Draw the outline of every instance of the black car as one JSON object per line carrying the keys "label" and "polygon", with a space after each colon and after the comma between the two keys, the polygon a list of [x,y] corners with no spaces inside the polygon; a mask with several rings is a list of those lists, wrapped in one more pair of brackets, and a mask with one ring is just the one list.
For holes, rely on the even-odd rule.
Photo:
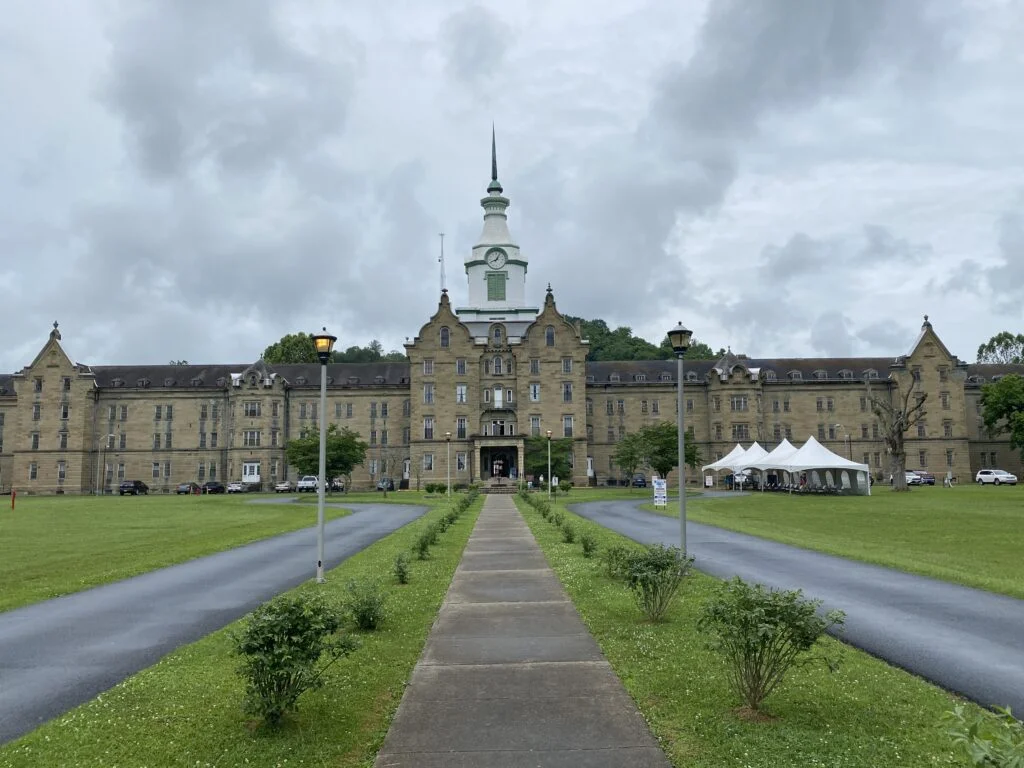
{"label": "black car", "polygon": [[202,492],[205,494],[222,494],[226,492],[226,487],[218,481],[208,481],[202,485]]}
{"label": "black car", "polygon": [[647,488],[647,480],[644,474],[637,473],[634,476],[631,483],[632,487]]}
{"label": "black car", "polygon": [[148,495],[148,487],[142,480],[127,480],[121,482],[119,486],[119,495]]}
{"label": "black car", "polygon": [[377,483],[376,490],[385,491],[394,491],[395,487],[394,480],[390,478],[381,478]]}
{"label": "black car", "polygon": [[200,487],[197,483],[189,481],[191,482],[180,483],[176,488],[176,494],[194,494],[200,490]]}
{"label": "black car", "polygon": [[936,481],[934,474],[924,470],[908,470],[912,473],[921,478],[922,484],[935,486]]}

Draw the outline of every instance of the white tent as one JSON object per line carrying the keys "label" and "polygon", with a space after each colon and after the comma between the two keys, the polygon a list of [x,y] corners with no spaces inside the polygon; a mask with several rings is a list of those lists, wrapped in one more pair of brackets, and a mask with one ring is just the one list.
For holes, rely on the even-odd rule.
{"label": "white tent", "polygon": [[780,444],[774,449],[756,462],[749,465],[752,468],[762,470],[779,468],[782,463],[798,450],[785,437]]}
{"label": "white tent", "polygon": [[732,469],[732,465],[744,455],[747,451],[738,442],[735,447],[724,457],[708,465],[703,466],[701,470],[705,472],[709,470],[719,471],[723,469]]}
{"label": "white tent", "polygon": [[793,473],[807,474],[807,483],[812,487],[833,486],[851,490],[857,493],[870,495],[869,467],[865,464],[854,462],[834,453],[823,446],[811,435],[804,445],[793,453],[777,462],[773,468]]}
{"label": "white tent", "polygon": [[758,442],[754,442],[751,446],[738,461],[733,461],[729,467],[737,473],[749,468],[754,468],[758,462],[769,454]]}

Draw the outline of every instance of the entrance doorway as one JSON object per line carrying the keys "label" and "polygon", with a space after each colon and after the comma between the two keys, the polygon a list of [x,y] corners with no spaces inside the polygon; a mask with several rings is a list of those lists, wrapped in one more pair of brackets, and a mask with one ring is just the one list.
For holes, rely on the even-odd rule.
{"label": "entrance doorway", "polygon": [[518,478],[518,467],[516,463],[518,454],[517,448],[513,446],[503,447],[487,447],[481,448],[481,475],[484,480],[493,477]]}

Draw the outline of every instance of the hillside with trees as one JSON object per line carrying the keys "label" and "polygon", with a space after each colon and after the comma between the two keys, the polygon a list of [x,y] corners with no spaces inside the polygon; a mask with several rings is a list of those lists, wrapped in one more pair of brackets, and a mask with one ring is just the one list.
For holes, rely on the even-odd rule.
{"label": "hillside with trees", "polygon": [[[631,328],[624,326],[612,330],[604,320],[596,319],[592,320],[566,315],[568,321],[581,327],[583,337],[589,340],[591,346],[586,359],[594,361],[651,360],[671,359],[675,356],[668,342],[667,336],[657,345],[633,334]],[[694,339],[684,359],[716,359],[725,354],[725,349],[720,349],[716,354],[710,346]]]}

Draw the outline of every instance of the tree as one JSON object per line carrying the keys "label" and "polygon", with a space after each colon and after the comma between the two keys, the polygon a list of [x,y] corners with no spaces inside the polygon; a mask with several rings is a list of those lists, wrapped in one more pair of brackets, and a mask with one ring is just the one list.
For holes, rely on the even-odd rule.
{"label": "tree", "polygon": [[[358,434],[347,427],[339,427],[335,424],[328,424],[326,432],[326,474],[328,479],[343,476],[348,480],[354,467],[360,465],[365,461],[368,445]],[[319,431],[314,429],[306,429],[300,437],[290,440],[285,448],[288,462],[297,469],[300,475],[317,475],[319,470]],[[319,479],[324,483],[324,478]]]}
{"label": "tree", "polygon": [[[631,328],[623,326],[613,330],[601,319],[587,320],[566,314],[565,319],[574,325],[579,325],[583,337],[590,342],[587,361],[639,360],[654,360],[674,358],[674,352],[669,345],[667,335],[658,346],[633,334]],[[717,356],[708,345],[695,340],[685,355],[685,359],[714,359],[724,354],[725,350],[720,350]]]}
{"label": "tree", "polygon": [[[537,477],[543,475],[548,483],[551,479],[548,474],[548,440],[546,436],[534,436],[525,438],[524,445],[524,468],[525,474]],[[551,475],[563,478],[571,478],[571,469],[569,461],[573,441],[569,438],[556,439],[551,438]]]}
{"label": "tree", "polygon": [[1001,377],[998,381],[982,385],[981,401],[983,421],[990,436],[1009,433],[1011,448],[1024,449],[1024,377],[1014,374]]}
{"label": "tree", "polygon": [[385,353],[381,342],[374,338],[367,347],[351,346],[343,352],[337,351],[332,356],[333,362],[363,363],[374,362],[401,362],[407,359],[405,353],[395,350]]}
{"label": "tree", "polygon": [[169,361],[169,365],[176,366],[184,366],[189,364],[187,360],[181,359],[183,360],[173,360],[173,359]]}
{"label": "tree", "polygon": [[[710,346],[695,339],[691,339],[691,344],[684,355],[684,360],[703,360],[707,359],[714,360],[720,358],[726,354],[725,348],[720,348],[718,352],[714,352]],[[664,354],[662,355],[667,359],[675,356],[674,351],[670,345],[667,334],[659,348]]]}
{"label": "tree", "polygon": [[613,459],[615,463],[624,473],[628,481],[632,479],[637,469],[646,459],[646,447],[643,443],[639,432],[625,435],[617,444]]}
{"label": "tree", "polygon": [[978,347],[978,363],[1013,363],[1017,364],[1024,363],[1024,334],[1019,333],[1015,336],[1008,331],[1002,331]]}
{"label": "tree", "polygon": [[300,333],[286,335],[265,349],[262,357],[267,363],[274,364],[317,363],[319,360],[317,356],[312,334],[298,332]]}
{"label": "tree", "polygon": [[896,380],[894,389],[876,398],[869,381],[867,385],[867,396],[872,411],[878,419],[882,435],[890,461],[894,491],[908,491],[905,472],[906,464],[906,456],[904,439],[905,433],[921,421],[926,415],[924,404],[927,398],[927,393],[917,390],[912,383],[904,389]]}

